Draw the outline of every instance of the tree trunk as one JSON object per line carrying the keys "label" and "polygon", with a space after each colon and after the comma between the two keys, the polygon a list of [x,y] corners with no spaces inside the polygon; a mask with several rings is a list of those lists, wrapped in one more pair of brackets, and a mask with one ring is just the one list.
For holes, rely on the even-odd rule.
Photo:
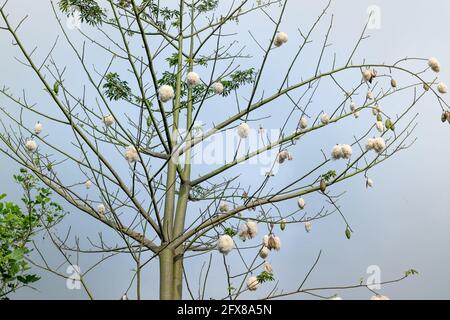
{"label": "tree trunk", "polygon": [[160,266],[160,300],[173,300],[173,284],[174,280],[173,275],[173,253],[171,249],[167,248],[162,251],[159,256]]}

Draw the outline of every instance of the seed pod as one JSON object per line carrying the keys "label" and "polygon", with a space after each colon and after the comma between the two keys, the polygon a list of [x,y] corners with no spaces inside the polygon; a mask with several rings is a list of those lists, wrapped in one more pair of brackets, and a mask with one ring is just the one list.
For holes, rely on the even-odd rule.
{"label": "seed pod", "polygon": [[327,187],[327,184],[325,180],[323,178],[320,182],[320,190],[323,192],[325,192]]}
{"label": "seed pod", "polygon": [[393,88],[397,88],[397,81],[396,80],[392,78],[391,81],[391,87]]}
{"label": "seed pod", "polygon": [[382,121],[382,116],[379,112],[377,115],[377,121]]}
{"label": "seed pod", "polygon": [[286,221],[283,219],[280,224],[280,228],[283,232],[285,230],[286,226]]}
{"label": "seed pod", "polygon": [[56,95],[58,95],[59,91],[59,82],[55,82],[53,86],[53,90]]}
{"label": "seed pod", "polygon": [[423,88],[425,91],[429,91],[430,87],[427,83],[425,83],[423,84]]}
{"label": "seed pod", "polygon": [[392,121],[390,119],[386,119],[385,124],[386,129],[392,129],[393,125]]}
{"label": "seed pod", "polygon": [[349,239],[350,241],[351,237],[351,232],[348,226],[347,227],[345,231],[345,234],[348,240]]}
{"label": "seed pod", "polygon": [[150,116],[148,116],[146,122],[148,127],[150,127],[152,123],[152,120]]}
{"label": "seed pod", "polygon": [[447,121],[447,112],[443,112],[441,116],[441,120],[443,123]]}

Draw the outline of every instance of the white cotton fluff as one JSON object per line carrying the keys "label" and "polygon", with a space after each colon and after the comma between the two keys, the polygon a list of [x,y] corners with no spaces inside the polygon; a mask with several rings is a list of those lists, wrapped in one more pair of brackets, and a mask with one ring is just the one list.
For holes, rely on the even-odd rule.
{"label": "white cotton fluff", "polygon": [[308,121],[306,117],[304,116],[302,116],[299,122],[299,127],[302,129],[306,129],[308,126]]}
{"label": "white cotton fluff", "polygon": [[125,293],[121,298],[120,300],[129,300],[127,295]]}
{"label": "white cotton fluff", "polygon": [[248,232],[248,236],[249,238],[253,238],[257,235],[258,231],[258,227],[256,222],[254,221],[247,221],[246,225],[247,225]]}
{"label": "white cotton fluff", "polygon": [[274,250],[279,251],[281,248],[281,242],[280,238],[271,234],[272,235],[265,236],[263,240],[265,246],[270,250]]}
{"label": "white cotton fluff", "polygon": [[306,204],[305,200],[302,198],[298,198],[297,200],[297,204],[300,209],[304,209]]}
{"label": "white cotton fluff", "polygon": [[165,103],[173,99],[175,95],[173,87],[169,85],[162,85],[159,89],[158,91],[159,99],[161,102]]}
{"label": "white cotton fluff", "polygon": [[364,69],[362,73],[364,81],[370,81],[372,78],[372,73],[370,69]]}
{"label": "white cotton fluff", "polygon": [[385,148],[386,147],[384,139],[381,137],[377,137],[379,138],[369,138],[366,144],[366,150],[374,150],[378,153],[381,153]]}
{"label": "white cotton fluff", "polygon": [[250,126],[246,123],[241,123],[238,127],[238,133],[239,137],[243,139],[248,138],[248,137],[250,133]]}
{"label": "white cotton fluff", "polygon": [[257,223],[253,221],[247,221],[245,224],[241,225],[240,229],[239,234],[240,239],[244,241],[247,239],[251,239],[255,237],[257,235],[258,231]]}
{"label": "white cotton fluff", "polygon": [[330,118],[328,114],[324,113],[321,117],[320,119],[322,123],[323,124],[325,125],[329,123],[330,122]]}
{"label": "white cotton fluff", "polygon": [[253,277],[249,277],[247,281],[247,286],[248,290],[253,291],[257,290],[257,289],[259,286],[259,282],[255,276],[251,276]]}
{"label": "white cotton fluff", "polygon": [[277,236],[276,236],[272,239],[274,239],[274,244],[273,249],[276,249],[274,250],[279,251],[281,248],[281,239]]}
{"label": "white cotton fluff", "polygon": [[369,100],[373,100],[374,99],[374,95],[372,91],[369,90],[367,93],[367,99]]}
{"label": "white cotton fluff", "polygon": [[381,133],[383,133],[385,129],[384,124],[382,121],[377,121],[376,124],[376,129]]}
{"label": "white cotton fluff", "polygon": [[266,259],[268,256],[270,252],[270,250],[265,246],[263,246],[259,253],[259,255],[262,259]]}
{"label": "white cotton fluff", "polygon": [[343,153],[341,145],[337,144],[332,149],[331,155],[334,160],[337,160],[342,158],[343,157]]}
{"label": "white cotton fluff", "polygon": [[225,212],[229,211],[229,206],[228,202],[224,201],[221,201],[219,205],[219,211],[221,212]]}
{"label": "white cotton fluff", "polygon": [[347,144],[345,144],[341,146],[343,158],[346,159],[350,159],[352,155],[353,151],[351,146]]}
{"label": "white cotton fluff", "polygon": [[107,127],[112,126],[115,122],[115,120],[113,116],[112,115],[108,115],[103,118],[103,122]]}
{"label": "white cotton fluff", "polygon": [[437,87],[439,92],[439,93],[444,94],[448,93],[448,89],[447,85],[443,82],[439,83]]}
{"label": "white cotton fluff", "polygon": [[385,149],[386,145],[384,139],[381,137],[379,137],[375,139],[374,150],[378,153],[380,153]]}
{"label": "white cotton fluff", "polygon": [[336,295],[329,300],[343,300],[343,298],[337,295]]}
{"label": "white cotton fluff", "polygon": [[195,72],[189,72],[187,76],[186,81],[187,82],[189,86],[195,86],[199,85],[201,80],[200,81],[200,76]]}
{"label": "white cotton fluff", "polygon": [[309,221],[308,221],[304,223],[304,225],[306,232],[307,232],[309,233],[312,229],[312,223]]}
{"label": "white cotton fluff", "polygon": [[279,32],[275,37],[274,41],[274,45],[277,47],[279,47],[288,42],[289,39],[287,34],[284,32]]}
{"label": "white cotton fluff", "polygon": [[273,273],[273,268],[271,264],[267,262],[265,264],[264,262],[263,269],[264,271],[269,273]]}
{"label": "white cotton fluff", "polygon": [[366,183],[366,188],[372,188],[374,184],[373,180],[369,178],[367,178]]}
{"label": "white cotton fluff", "polygon": [[231,252],[234,247],[234,242],[232,238],[228,235],[223,235],[219,237],[218,244],[218,248],[219,252],[225,255],[226,255],[230,252]]}
{"label": "white cotton fluff", "polygon": [[263,239],[263,243],[264,247],[268,248],[269,244],[269,242],[270,236],[268,235],[264,235]]}
{"label": "white cotton fluff", "polygon": [[390,300],[390,298],[389,297],[377,294],[377,295],[372,296],[370,300],[376,301],[379,300]]}
{"label": "white cotton fluff", "polygon": [[360,113],[361,112],[358,111],[354,112],[354,116],[357,120],[359,118],[360,114]]}
{"label": "white cotton fluff", "polygon": [[43,130],[43,126],[42,123],[38,122],[37,122],[34,127],[34,131],[36,135],[40,134]]}
{"label": "white cotton fluff", "polygon": [[223,94],[224,90],[224,87],[222,83],[220,82],[216,82],[212,84],[212,87],[215,94],[219,95]]}
{"label": "white cotton fluff", "polygon": [[277,157],[278,162],[281,164],[285,162],[287,159],[288,161],[290,157],[290,153],[288,151],[284,150],[280,152],[279,153]]}
{"label": "white cotton fluff", "polygon": [[135,162],[139,160],[139,156],[137,151],[135,147],[133,146],[129,146],[126,148],[125,155],[125,159],[130,163],[131,163]]}
{"label": "white cotton fluff", "polygon": [[36,151],[38,146],[36,142],[37,141],[35,141],[31,139],[30,139],[26,141],[25,146],[25,147],[27,151],[32,153]]}
{"label": "white cotton fluff", "polygon": [[345,159],[350,159],[352,155],[352,148],[351,146],[347,144],[341,145],[338,144],[333,147],[331,155],[334,160]]}
{"label": "white cotton fluff", "polygon": [[428,60],[428,64],[429,66],[434,72],[439,73],[441,69],[440,63],[437,58],[433,57],[432,57]]}
{"label": "white cotton fluff", "polygon": [[85,187],[86,189],[90,189],[92,186],[92,182],[89,180],[88,179],[85,183]]}
{"label": "white cotton fluff", "polygon": [[356,112],[357,106],[353,101],[350,105],[350,109],[354,114],[355,110]]}
{"label": "white cotton fluff", "polygon": [[106,211],[106,207],[102,204],[99,204],[97,208],[97,213],[101,216],[105,215]]}
{"label": "white cotton fluff", "polygon": [[372,114],[375,116],[379,114],[380,112],[381,114],[381,109],[379,105],[375,105],[372,109]]}

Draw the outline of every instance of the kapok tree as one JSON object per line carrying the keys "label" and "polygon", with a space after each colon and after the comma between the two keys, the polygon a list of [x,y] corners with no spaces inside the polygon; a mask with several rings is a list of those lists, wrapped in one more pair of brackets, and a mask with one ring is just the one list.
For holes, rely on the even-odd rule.
{"label": "kapok tree", "polygon": [[[181,299],[183,293],[193,298],[204,298],[206,278],[214,271],[228,282],[221,299],[238,299],[244,291],[254,291],[275,278],[276,273],[266,259],[281,248],[281,230],[303,225],[309,233],[313,222],[335,213],[341,215],[344,223],[343,234],[350,238],[353,231],[337,202],[340,196],[334,188],[358,176],[364,176],[362,187],[371,188],[374,183],[369,177],[370,170],[412,144],[416,116],[408,116],[424,95],[433,95],[442,111],[442,122],[450,121],[448,106],[440,95],[447,93],[447,86],[434,77],[441,67],[437,59],[404,58],[390,64],[357,58],[358,48],[367,39],[366,28],[355,36],[355,47],[345,51],[346,59],[329,58],[333,18],[328,16],[329,2],[310,28],[300,27],[295,34],[283,32],[283,17],[289,8],[288,0],[254,1],[183,0],[179,1],[123,0],[118,1],[62,0],[50,3],[59,29],[56,43],[40,58],[31,46],[22,42],[20,28],[27,20],[13,21],[8,14],[14,4],[7,1],[0,7],[3,37],[8,33],[19,53],[18,59],[42,85],[32,88],[33,95],[42,94],[49,99],[46,105],[31,103],[25,91],[3,87],[1,151],[27,169],[67,202],[67,211],[92,216],[92,223],[103,224],[119,235],[122,243],[107,245],[101,236],[92,252],[111,254],[129,254],[136,266],[132,280],[139,299],[141,288],[141,271],[152,263],[159,262],[160,299]],[[227,149],[227,159],[214,167],[192,164],[202,145],[230,132],[238,140],[237,146]],[[210,253],[223,256],[223,265],[212,265],[210,260],[203,281],[197,279],[199,295],[195,295],[189,282],[189,257],[201,257]],[[263,18],[273,27],[270,34],[250,33],[253,49],[251,56],[237,34],[243,34],[239,20]],[[235,167],[274,151],[276,155],[264,174],[251,180],[241,178]],[[316,149],[305,152],[304,141],[324,130],[342,130],[352,124],[357,131],[345,141],[334,141],[334,134],[315,142]],[[310,272],[294,291],[284,291],[267,283],[268,291],[260,297],[267,299],[302,293],[320,294],[320,288],[303,288]],[[66,243],[68,239],[49,232],[52,240],[68,261],[74,251],[83,254],[90,250]],[[330,20],[324,38],[316,49],[311,40],[324,20]],[[405,105],[385,107],[392,97],[403,93]],[[292,170],[290,182],[277,179],[276,169]],[[66,17],[82,24],[76,33],[66,27]],[[278,210],[283,202],[296,205],[296,210]],[[275,76],[266,70],[275,62],[279,73]],[[54,53],[62,49],[68,60],[58,59]],[[295,164],[300,156],[315,165]],[[266,129],[278,129],[278,135],[271,137]],[[230,265],[228,261],[234,255],[239,263]],[[307,200],[314,195],[318,195],[314,204]],[[87,285],[82,284],[92,299]]]}

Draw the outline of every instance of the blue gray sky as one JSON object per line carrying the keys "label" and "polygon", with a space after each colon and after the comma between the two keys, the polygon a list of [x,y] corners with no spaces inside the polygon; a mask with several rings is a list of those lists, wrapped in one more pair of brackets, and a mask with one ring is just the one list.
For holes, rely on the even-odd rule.
{"label": "blue gray sky", "polygon": [[[283,249],[270,259],[280,286],[288,291],[301,281],[321,249],[322,256],[317,268],[307,282],[306,287],[324,287],[359,283],[360,277],[367,277],[367,268],[373,265],[380,266],[382,281],[399,278],[405,270],[413,268],[419,271],[419,276],[382,288],[380,292],[394,299],[450,299],[450,276],[447,271],[450,260],[448,245],[450,241],[450,214],[447,203],[448,183],[446,179],[450,138],[448,125],[442,125],[440,121],[441,110],[434,99],[426,96],[416,107],[418,126],[414,134],[418,139],[414,145],[370,172],[375,184],[373,189],[366,191],[364,177],[358,177],[336,188],[336,192],[347,191],[339,203],[355,232],[349,242],[344,235],[344,224],[337,214],[315,223],[311,234],[306,234],[302,227],[290,228],[282,234]],[[450,66],[448,34],[450,30],[450,2],[442,0],[430,0],[425,2],[348,0],[334,1],[324,21],[315,34],[309,51],[302,57],[296,73],[306,78],[315,65],[318,49],[323,40],[331,14],[334,13],[334,25],[323,69],[329,68],[334,52],[339,66],[351,51],[367,19],[367,8],[375,4],[380,10],[380,29],[369,29],[370,38],[364,41],[353,61],[390,62],[406,57],[438,57],[443,67],[439,78],[450,83]],[[285,59],[294,55],[300,38],[296,29],[306,30],[320,13],[327,1],[301,1],[290,1],[285,19],[280,28],[291,36],[289,44],[276,52],[266,69],[263,86],[269,90],[282,75],[279,70],[286,67]],[[28,13],[31,18],[24,24],[21,34],[28,48],[39,47],[37,54],[42,56],[51,45],[58,34],[48,1],[17,0],[7,8],[15,20]],[[29,96],[42,107],[51,102],[43,97],[41,87],[25,68],[13,58],[19,56],[8,35],[4,31],[0,35],[0,85],[7,85],[17,94],[25,87]],[[279,184],[319,158],[320,147],[327,151],[335,144],[350,139],[356,130],[365,128],[358,123],[352,122],[345,126],[326,131],[305,141],[303,146],[293,151],[296,161],[281,168],[276,178]],[[117,299],[125,291],[131,276],[132,265],[127,257],[114,258],[86,277],[96,298]],[[42,279],[33,290],[24,289],[16,294],[12,298],[47,299],[82,299],[86,297],[81,290],[67,290],[65,280],[41,271]],[[236,28],[238,41],[248,44],[246,50],[259,58],[260,53],[247,31],[251,31],[259,39],[267,39],[272,32],[266,16],[253,14],[249,21],[242,20]],[[91,219],[73,210],[60,228],[61,233],[71,226],[74,233],[79,235],[83,244],[88,245],[87,237],[94,238],[98,233],[106,230]],[[19,168],[4,155],[0,155],[0,193],[7,193],[11,199],[19,200],[19,189],[12,183],[11,174]],[[221,255],[215,254],[212,261],[217,268],[208,288],[210,297],[222,297],[225,289]],[[157,264],[146,269],[144,276],[144,298],[157,298]],[[56,54],[57,59],[69,67],[72,83],[77,84],[81,71],[75,67],[73,55],[61,45]],[[337,94],[323,90],[314,100],[314,107],[326,109],[327,105],[336,104]],[[353,291],[326,291],[329,295],[337,293],[346,299],[368,299],[372,293],[362,289]],[[261,182],[257,167],[238,167],[235,172],[245,172],[242,177],[246,181]],[[272,127],[265,121],[266,128],[275,129],[280,117],[285,114],[281,103],[272,105]],[[45,239],[39,239],[53,264],[62,263],[61,259]],[[398,108],[406,106],[412,97],[400,95],[383,108]],[[197,278],[205,259],[194,259],[190,265],[192,279]],[[324,200],[313,196],[306,199],[312,210],[322,207]],[[78,264],[85,270],[95,259],[83,256]],[[103,57],[94,55],[91,61],[104,65]],[[219,110],[216,115],[227,115],[222,106],[210,105]],[[54,141],[64,143],[65,137],[62,132]],[[8,102],[1,96],[0,103],[1,107],[9,107]],[[295,206],[295,201],[282,207],[292,211]],[[204,172],[204,167],[194,167],[194,173]],[[210,116],[202,115],[201,121],[208,123]],[[258,292],[243,298],[258,298]],[[107,239],[113,242],[118,240],[112,234]],[[410,67],[418,68],[417,64],[426,62],[413,62]],[[310,296],[296,296],[302,300]]]}

